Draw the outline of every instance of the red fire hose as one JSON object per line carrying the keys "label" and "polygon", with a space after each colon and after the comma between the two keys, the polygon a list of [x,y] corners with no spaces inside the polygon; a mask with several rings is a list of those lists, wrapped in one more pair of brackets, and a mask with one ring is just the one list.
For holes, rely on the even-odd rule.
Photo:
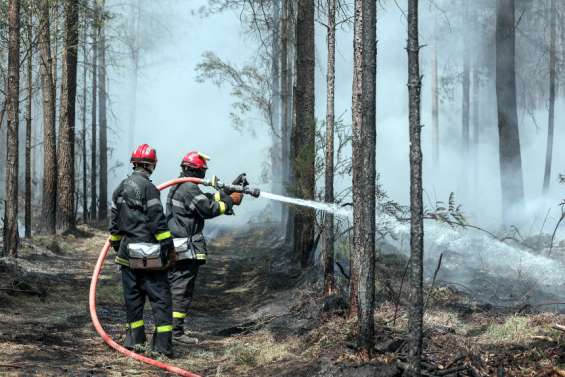
{"label": "red fire hose", "polygon": [[[127,349],[114,341],[104,330],[99,321],[96,311],[96,288],[99,277],[108,252],[110,248],[110,243],[108,239],[100,252],[92,277],[89,295],[89,308],[92,322],[97,332],[107,345],[124,354],[137,360],[157,367],[180,376],[191,377],[202,377],[194,373],[150,358],[136,353]],[[164,183],[157,187],[160,191],[174,185],[186,182],[192,182],[198,184],[206,184],[207,182],[201,179],[195,178],[177,178]]]}

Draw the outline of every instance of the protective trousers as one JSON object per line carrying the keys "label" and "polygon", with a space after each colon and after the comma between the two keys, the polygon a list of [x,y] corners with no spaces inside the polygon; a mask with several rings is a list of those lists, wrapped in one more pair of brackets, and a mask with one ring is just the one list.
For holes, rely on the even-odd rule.
{"label": "protective trousers", "polygon": [[187,317],[188,309],[192,301],[195,283],[199,268],[199,263],[195,260],[189,259],[178,261],[175,265],[169,272],[169,281],[171,289],[173,314],[173,334],[178,337],[184,333],[184,328],[183,326],[185,318]]}
{"label": "protective trousers", "polygon": [[128,267],[121,266],[122,275],[123,291],[125,301],[127,316],[127,325],[126,338],[124,346],[131,349],[136,345],[140,345],[144,344],[146,340],[143,316],[143,312],[146,296],[149,298],[155,323],[155,328],[152,340],[152,350],[156,352],[171,356],[172,352],[172,305],[170,289],[166,271],[137,270],[133,270]]}

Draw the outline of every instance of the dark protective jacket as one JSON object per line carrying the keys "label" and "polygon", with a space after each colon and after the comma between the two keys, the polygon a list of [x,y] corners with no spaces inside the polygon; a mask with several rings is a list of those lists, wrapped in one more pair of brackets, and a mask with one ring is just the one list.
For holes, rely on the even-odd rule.
{"label": "dark protective jacket", "polygon": [[206,219],[210,219],[226,213],[231,207],[231,198],[222,192],[215,192],[217,194],[203,193],[196,183],[186,182],[172,188],[168,194],[166,206],[168,226],[174,238],[189,238],[189,243],[193,248],[197,260],[204,264],[207,256],[206,240],[202,234]]}
{"label": "dark protective jacket", "polygon": [[112,240],[122,240],[116,259],[116,263],[129,266],[129,259],[127,248],[128,244],[134,242],[155,243],[173,237],[169,231],[160,198],[160,192],[151,181],[146,173],[142,171],[135,171],[129,176],[123,180],[113,194],[112,199],[110,232]]}

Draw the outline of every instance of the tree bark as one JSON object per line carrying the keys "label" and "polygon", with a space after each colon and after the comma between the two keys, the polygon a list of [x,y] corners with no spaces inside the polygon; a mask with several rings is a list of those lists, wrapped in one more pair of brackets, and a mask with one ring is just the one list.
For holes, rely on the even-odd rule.
{"label": "tree bark", "polygon": [[43,161],[44,167],[42,197],[42,219],[41,223],[42,230],[49,234],[54,234],[56,230],[57,186],[56,128],[55,130],[55,91],[53,73],[53,58],[51,53],[50,40],[49,0],[41,0],[40,7],[40,21],[39,38],[40,60],[40,69],[42,85],[43,109]]}
{"label": "tree bark", "polygon": [[[292,132],[293,177],[297,197],[305,199],[314,199],[315,189],[315,118],[314,114],[315,106],[315,46],[314,23],[314,0],[298,0],[296,28],[296,64],[297,74],[294,111],[295,123]],[[315,214],[314,210],[301,207],[294,209],[294,250],[296,257],[300,259],[302,268],[311,264],[311,255],[314,244],[314,232]]]}
{"label": "tree bark", "polygon": [[503,221],[506,225],[510,224],[513,209],[521,209],[524,199],[523,181],[520,142],[518,124],[516,97],[515,56],[515,7],[514,0],[497,0],[496,37],[496,83],[499,141],[499,155],[501,178]]}
{"label": "tree bark", "polygon": [[[107,221],[107,209],[108,205],[107,192],[107,181],[108,171],[107,163],[108,159],[107,152],[108,148],[107,143],[107,114],[106,59],[105,18],[100,21],[101,26],[100,37],[99,76],[100,80],[99,87],[99,118],[100,142],[99,159],[100,163],[99,180],[99,199],[98,222],[105,225]],[[101,13],[104,14],[104,0],[101,1]]]}
{"label": "tree bark", "polygon": [[422,169],[421,130],[420,112],[421,94],[421,79],[419,65],[419,53],[418,0],[409,0],[408,11],[408,72],[409,106],[410,159],[410,183],[411,223],[410,242],[411,246],[410,265],[410,295],[408,335],[409,368],[406,374],[410,376],[421,376],[422,341],[423,333],[423,251],[424,245]]}
{"label": "tree bark", "polygon": [[90,220],[93,225],[97,218],[97,209],[98,205],[97,192],[97,176],[98,172],[97,167],[97,98],[98,88],[97,84],[98,72],[97,66],[98,56],[98,37],[100,33],[100,27],[98,5],[97,0],[93,0],[94,18],[94,23],[92,27],[92,98],[91,121],[91,167],[90,192],[91,196],[90,211]]}
{"label": "tree bark", "polygon": [[376,199],[376,171],[375,162],[376,140],[376,26],[376,2],[369,0],[355,0],[354,39],[354,64],[352,98],[352,156],[353,162],[352,169],[354,254],[353,263],[356,278],[358,282],[357,294],[358,298],[358,323],[359,329],[358,344],[370,358],[372,354],[374,339],[375,276],[375,221]]}
{"label": "tree bark", "polygon": [[[465,0],[464,9],[464,16],[462,21],[464,25],[463,30],[463,66],[462,89],[462,163],[464,167],[467,163],[469,158],[470,142],[470,94],[471,58],[469,49],[470,41],[468,28],[466,27],[469,16],[469,2]],[[464,191],[467,187],[467,173],[465,173],[466,169],[462,169],[463,175],[462,180]]]}
{"label": "tree bark", "polygon": [[20,34],[20,0],[8,0],[8,72],[7,95],[7,144],[5,213],[3,234],[4,240],[4,254],[10,256],[17,257],[19,244],[18,223],[18,152],[19,102]]}
{"label": "tree bark", "polygon": [[58,98],[57,96],[58,84],[57,86],[58,79],[57,75],[58,71],[59,47],[60,21],[59,11],[60,1],[58,0],[53,0],[55,1],[50,1],[48,6],[52,14],[52,18],[54,22],[54,26],[52,30],[51,30],[53,34],[52,38],[53,42],[53,47],[51,50],[52,55],[51,74],[52,80],[52,84],[54,88],[54,103],[55,109],[53,114],[54,120],[53,120],[55,127],[57,127],[56,123],[57,115],[58,111],[61,111],[57,107],[56,99]]}
{"label": "tree bark", "polygon": [[[290,10],[290,0],[283,0],[282,7],[281,30],[281,55],[280,59],[281,69],[281,154],[282,194],[288,194],[289,181],[290,153],[290,140],[291,120],[290,111],[292,85],[291,74],[289,64],[289,48],[290,30],[289,26]],[[286,224],[287,234],[290,227],[288,206],[282,206],[282,222]]]}
{"label": "tree bark", "polygon": [[[328,203],[334,203],[334,125],[335,117],[334,113],[335,103],[335,46],[336,42],[335,38],[336,0],[327,0],[328,11],[327,38],[328,59],[327,64],[327,98],[326,131],[325,172],[325,201]],[[324,267],[324,295],[328,296],[334,293],[335,289],[334,268],[334,216],[329,212],[325,214],[324,225],[324,241],[323,245]]]}
{"label": "tree bark", "polygon": [[472,160],[474,161],[473,166],[473,179],[475,202],[478,206],[480,200],[479,195],[479,141],[481,124],[480,126],[480,106],[481,94],[479,70],[479,60],[475,58],[475,66],[472,74],[473,82],[472,87],[473,85],[472,116],[473,122],[472,153],[473,153]]}
{"label": "tree bark", "polygon": [[74,193],[75,195],[75,170],[74,165],[75,152],[75,117],[77,70],[78,32],[79,27],[78,16],[78,0],[65,0],[64,4],[65,18],[65,26],[64,47],[62,63],[61,99],[58,164],[58,203],[59,207],[58,216],[58,229],[64,233],[75,230],[76,226]]}
{"label": "tree bark", "polygon": [[[281,58],[280,45],[281,5],[281,0],[273,0],[272,5],[271,56],[271,112],[270,117],[272,132],[271,136],[272,142],[270,157],[271,161],[271,184],[273,192],[282,194],[282,183],[281,136],[282,132],[281,121],[281,82],[280,59]],[[284,206],[277,202],[273,202],[273,212],[276,218],[282,219],[282,210]]]}
{"label": "tree bark", "polygon": [[88,209],[87,176],[87,162],[86,123],[87,101],[87,70],[88,72],[87,63],[88,59],[87,48],[88,24],[88,13],[85,11],[83,23],[83,41],[82,45],[83,61],[83,74],[82,81],[83,81],[81,122],[82,124],[81,142],[82,150],[82,196],[83,221],[86,225],[88,221]]}
{"label": "tree bark", "polygon": [[543,187],[543,195],[547,194],[549,188],[551,175],[554,138],[555,103],[556,85],[556,14],[557,12],[555,0],[551,0],[550,11],[550,40],[549,63],[549,101],[548,124],[548,131],[546,151],[545,165]]}
{"label": "tree bark", "polygon": [[32,108],[33,84],[32,74],[33,40],[33,34],[32,30],[33,26],[33,4],[30,2],[28,6],[28,15],[27,36],[28,48],[29,50],[27,56],[27,87],[26,120],[26,131],[25,154],[25,206],[24,213],[25,237],[30,239],[32,235],[31,190],[31,152],[32,130]]}

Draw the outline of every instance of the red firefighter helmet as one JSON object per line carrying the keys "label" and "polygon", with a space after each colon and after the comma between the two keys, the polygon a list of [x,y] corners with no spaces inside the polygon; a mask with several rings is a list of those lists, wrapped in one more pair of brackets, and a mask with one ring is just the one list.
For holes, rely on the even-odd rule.
{"label": "red firefighter helmet", "polygon": [[181,163],[181,167],[186,167],[197,170],[205,170],[208,168],[207,161],[211,159],[208,156],[196,151],[192,151],[185,155]]}
{"label": "red firefighter helmet", "polygon": [[136,150],[132,154],[130,162],[133,163],[138,163],[157,164],[157,155],[156,150],[147,144],[143,144],[138,146]]}

